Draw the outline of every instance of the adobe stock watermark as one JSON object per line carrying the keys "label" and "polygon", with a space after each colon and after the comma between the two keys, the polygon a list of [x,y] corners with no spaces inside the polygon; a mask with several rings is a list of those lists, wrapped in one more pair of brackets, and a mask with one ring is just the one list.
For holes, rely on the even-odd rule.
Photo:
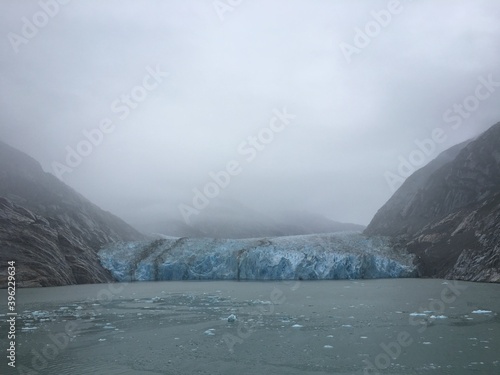
{"label": "adobe stock watermark", "polygon": [[58,178],[62,180],[64,174],[70,173],[82,163],[84,159],[90,155],[96,147],[102,143],[106,135],[110,134],[115,130],[116,120],[124,120],[130,115],[132,111],[139,107],[141,103],[147,99],[151,92],[158,88],[163,81],[169,74],[162,71],[159,65],[154,68],[147,66],[146,69],[147,74],[143,78],[140,85],[135,86],[126,93],[121,95],[110,103],[110,111],[118,118],[113,120],[111,116],[105,117],[99,122],[99,125],[88,130],[83,130],[83,138],[73,147],[69,145],[65,147],[66,155],[64,162],[53,161],[51,164],[53,172]]}
{"label": "adobe stock watermark", "polygon": [[242,4],[243,0],[216,0],[214,1],[213,1],[212,5],[220,21],[223,22],[226,16],[224,15],[227,13],[233,13],[235,10],[237,8]]}
{"label": "adobe stock watermark", "polygon": [[[383,29],[387,27],[391,24],[393,17],[403,12],[404,8],[400,0],[389,0],[385,9],[370,12],[371,20],[367,22],[363,28],[354,28],[355,33],[352,44],[344,42],[339,43],[339,47],[348,63],[351,63],[353,55],[359,55],[364,49],[370,45],[372,41],[382,33]],[[406,0],[406,2],[410,2],[413,0]]]}
{"label": "adobe stock watermark", "polygon": [[[439,300],[431,300],[426,308],[420,308],[418,313],[412,313],[409,317],[409,325],[413,327],[419,327],[417,331],[419,335],[428,329],[427,319],[431,319],[426,315],[431,312],[435,317],[443,314],[446,310],[446,306],[451,304],[467,289],[467,285],[461,284],[454,280],[447,283],[446,287],[441,291]],[[402,331],[397,334],[396,340],[388,343],[381,343],[379,347],[383,350],[374,358],[373,362],[368,359],[363,360],[365,365],[363,375],[379,375],[381,371],[386,369],[391,365],[392,361],[397,359],[402,353],[404,349],[410,347],[415,341],[410,332],[406,331]]]}
{"label": "adobe stock watermark", "polygon": [[13,49],[16,54],[19,52],[21,45],[25,45],[39,34],[40,30],[47,26],[52,18],[56,17],[59,13],[61,9],[61,6],[68,4],[71,0],[40,0],[38,3],[40,10],[34,13],[30,18],[26,17],[21,18],[22,25],[21,26],[20,33],[10,32],[7,34],[7,38]]}
{"label": "adobe stock watermark", "polygon": [[448,136],[449,127],[453,130],[458,130],[469,117],[480,108],[481,103],[489,99],[500,86],[500,81],[495,81],[491,73],[486,77],[482,76],[478,77],[478,83],[473,92],[467,96],[459,103],[455,103],[443,113],[442,120],[447,124],[451,125],[447,127],[437,127],[432,130],[428,138],[422,140],[416,139],[415,142],[416,148],[411,151],[407,157],[399,156],[398,158],[399,162],[396,173],[389,171],[384,172],[384,177],[391,191],[395,192],[399,186],[434,154],[440,144],[446,143]]}
{"label": "adobe stock watermark", "polygon": [[[78,336],[83,333],[81,325],[86,321],[74,320],[69,320],[64,323],[64,328],[61,332],[55,333],[49,332],[47,336],[49,343],[31,350],[31,360],[15,367],[19,375],[37,375],[44,372],[48,369],[51,362],[64,352],[75,339]],[[97,301],[102,301],[98,305],[100,309],[104,304],[112,301],[119,292],[120,294],[129,283],[111,283],[100,289],[96,296]],[[92,306],[96,311],[96,303]]]}
{"label": "adobe stock watermark", "polygon": [[[190,225],[190,217],[198,214],[209,205],[211,199],[216,198],[222,190],[226,189],[230,184],[233,178],[242,173],[243,169],[241,161],[234,159],[227,162],[225,168],[216,172],[210,172],[208,175],[210,179],[201,189],[197,188],[192,189],[193,193],[192,204],[188,205],[183,203],[179,204],[178,208],[186,224]],[[251,163],[257,157],[258,153],[264,150],[268,145],[274,141],[275,135],[286,129],[286,128],[296,116],[294,114],[288,113],[286,107],[281,110],[275,109],[267,127],[261,128],[256,135],[249,136],[237,146],[237,153],[244,158],[247,163]]]}

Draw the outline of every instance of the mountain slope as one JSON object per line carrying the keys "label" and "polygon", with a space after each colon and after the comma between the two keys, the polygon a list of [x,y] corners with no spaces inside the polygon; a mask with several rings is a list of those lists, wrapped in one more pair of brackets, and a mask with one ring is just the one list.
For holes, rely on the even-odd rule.
{"label": "mountain slope", "polygon": [[0,245],[2,250],[0,254],[0,275],[6,275],[6,262],[12,260],[16,261],[17,282],[22,286],[45,286],[112,281],[111,274],[102,268],[95,254],[102,245],[116,241],[144,239],[142,235],[120,219],[98,207],[50,174],[44,172],[39,163],[27,155],[0,141]]}
{"label": "mountain slope", "polygon": [[387,203],[377,213],[364,233],[370,235],[384,235],[401,236],[401,240],[406,242],[408,250],[417,255],[420,272],[425,276],[444,277],[478,281],[500,281],[500,122],[473,141],[455,146],[442,154],[432,163],[418,171],[408,179]]}
{"label": "mountain slope", "polygon": [[422,196],[424,189],[431,179],[434,173],[455,159],[460,152],[471,142],[467,141],[456,145],[438,155],[435,159],[430,162],[424,167],[416,171],[406,179],[402,186],[397,190],[384,206],[380,208],[363,233],[368,234],[398,235],[407,233],[410,234],[414,233],[416,229],[423,227],[432,217],[433,213],[427,211],[419,204],[425,198]]}

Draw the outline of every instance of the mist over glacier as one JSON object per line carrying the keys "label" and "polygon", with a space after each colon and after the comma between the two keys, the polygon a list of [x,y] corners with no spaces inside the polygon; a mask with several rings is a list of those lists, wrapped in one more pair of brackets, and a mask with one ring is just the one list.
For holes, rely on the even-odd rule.
{"label": "mist over glacier", "polygon": [[298,279],[302,280],[384,278],[408,277],[417,276],[412,256],[398,250],[388,237],[367,237],[359,233],[351,232],[331,234],[294,236],[270,238],[239,239],[164,238],[151,241],[121,242],[106,246],[99,253],[102,265],[111,272],[115,279],[119,281],[199,280],[283,280]]}

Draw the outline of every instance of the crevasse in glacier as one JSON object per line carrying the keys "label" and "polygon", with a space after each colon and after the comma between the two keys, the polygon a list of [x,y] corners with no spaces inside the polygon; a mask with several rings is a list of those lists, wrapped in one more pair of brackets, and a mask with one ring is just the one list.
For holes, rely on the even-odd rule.
{"label": "crevasse in glacier", "polygon": [[151,241],[116,243],[107,246],[100,251],[99,255],[102,265],[111,272],[118,281],[191,280],[275,280],[298,279],[308,280],[323,279],[350,279],[373,278],[409,277],[417,275],[412,256],[394,248],[389,239],[384,237],[366,237],[359,233],[336,233],[328,234],[252,239],[211,239],[189,238],[168,238]]}

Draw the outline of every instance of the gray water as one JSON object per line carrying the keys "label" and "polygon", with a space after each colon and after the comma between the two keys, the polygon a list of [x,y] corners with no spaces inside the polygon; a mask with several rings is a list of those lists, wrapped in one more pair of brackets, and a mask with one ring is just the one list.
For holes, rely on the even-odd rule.
{"label": "gray water", "polygon": [[[500,374],[500,285],[419,279],[387,279],[377,280],[286,282],[151,282],[124,284],[109,284],[27,289],[17,290],[16,369],[7,366],[8,359],[1,355],[0,374],[148,374],[288,374],[489,374]],[[7,353],[7,316],[1,315],[2,353]],[[1,314],[6,314],[7,291],[1,290]],[[236,315],[236,322],[227,322],[230,314]]]}

